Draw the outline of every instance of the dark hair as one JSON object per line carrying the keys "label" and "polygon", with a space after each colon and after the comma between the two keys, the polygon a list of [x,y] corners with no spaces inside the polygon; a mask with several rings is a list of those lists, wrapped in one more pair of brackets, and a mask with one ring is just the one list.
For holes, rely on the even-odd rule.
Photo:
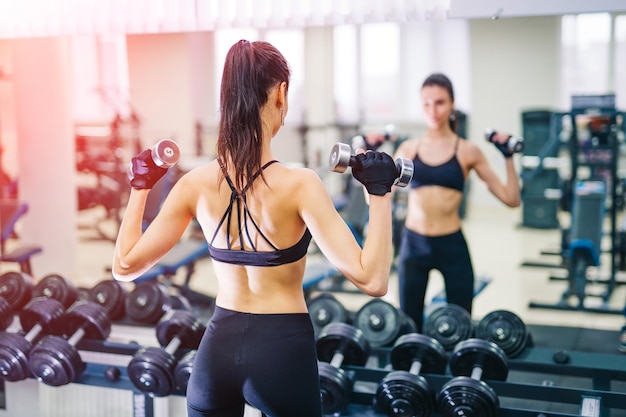
{"label": "dark hair", "polygon": [[[433,73],[426,78],[422,84],[422,88],[429,86],[437,86],[445,89],[448,93],[453,103],[454,101],[454,91],[452,83],[449,78],[445,75],[441,73]],[[451,129],[456,133],[457,124],[457,120],[456,111],[453,111],[449,121]]]}
{"label": "dark hair", "polygon": [[263,128],[260,113],[262,107],[267,101],[270,88],[282,82],[289,84],[290,70],[287,62],[283,55],[271,44],[261,41],[250,42],[246,40],[240,40],[231,47],[226,56],[221,83],[220,100],[220,118],[217,143],[217,156],[227,170],[230,163],[234,165],[236,172],[234,182],[237,189],[242,190],[246,180],[251,178],[261,167],[261,142]]}

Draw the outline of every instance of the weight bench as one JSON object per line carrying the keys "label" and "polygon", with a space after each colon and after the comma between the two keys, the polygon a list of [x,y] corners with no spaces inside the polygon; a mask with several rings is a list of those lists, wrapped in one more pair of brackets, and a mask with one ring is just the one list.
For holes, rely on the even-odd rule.
{"label": "weight bench", "polygon": [[7,253],[5,249],[5,244],[8,239],[15,237],[15,227],[20,218],[28,212],[28,204],[11,199],[0,200],[0,262],[10,262],[19,264],[21,271],[32,276],[31,257],[38,253],[42,252],[42,248],[38,246],[18,246]]}

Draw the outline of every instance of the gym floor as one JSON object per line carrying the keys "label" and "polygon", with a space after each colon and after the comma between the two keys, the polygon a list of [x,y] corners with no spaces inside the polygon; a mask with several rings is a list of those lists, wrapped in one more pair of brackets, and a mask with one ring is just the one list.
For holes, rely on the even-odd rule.
{"label": "gym floor", "polygon": [[[520,267],[524,261],[538,261],[558,265],[561,257],[540,255],[542,251],[557,251],[560,245],[561,233],[559,229],[540,229],[521,227],[522,208],[510,209],[500,205],[478,207],[469,205],[463,223],[463,229],[470,248],[476,275],[490,277],[492,282],[475,298],[472,319],[478,320],[491,311],[498,309],[510,310],[520,316],[526,324],[564,326],[615,331],[615,348],[617,352],[619,330],[626,322],[624,315],[579,311],[571,311],[528,307],[531,301],[551,305],[557,303],[567,286],[566,281],[550,280],[550,275],[562,275],[567,271],[559,268],[531,267]],[[95,239],[95,233],[89,226],[98,212],[84,212],[79,228],[80,239],[76,285],[90,287],[102,279],[111,277],[106,271],[110,266],[113,250],[113,242]],[[214,295],[217,288],[209,258],[198,262],[191,284],[193,289]],[[601,297],[586,297],[585,307],[622,311],[626,298],[625,285],[616,285],[609,299],[608,304],[604,304]],[[370,298],[363,294],[335,293],[336,297],[350,310],[356,311]],[[431,274],[427,295],[428,301],[443,288],[443,280],[436,271]],[[397,277],[392,272],[388,294],[383,299],[398,306]],[[589,268],[589,278],[605,278],[609,275],[607,254],[600,269]],[[607,287],[603,283],[587,286],[589,294],[602,294]],[[626,272],[618,272],[615,279],[618,284],[626,282]],[[566,213],[560,213],[559,223],[563,225],[570,224]],[[311,258],[321,255],[312,253]]]}

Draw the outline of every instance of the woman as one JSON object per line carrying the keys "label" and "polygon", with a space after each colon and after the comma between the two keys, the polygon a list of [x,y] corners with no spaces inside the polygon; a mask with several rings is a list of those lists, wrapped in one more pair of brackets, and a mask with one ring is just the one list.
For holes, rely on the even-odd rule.
{"label": "woman", "polygon": [[413,319],[421,333],[424,311],[424,301],[430,269],[437,269],[442,273],[446,290],[447,302],[459,305],[471,314],[473,297],[474,274],[468,247],[462,232],[459,212],[464,190],[464,183],[472,169],[487,186],[490,192],[509,207],[520,206],[520,188],[512,157],[504,145],[510,135],[498,134],[492,139],[506,159],[506,183],[502,183],[491,167],[479,147],[470,141],[463,140],[454,132],[454,95],[452,83],[445,75],[437,73],[429,76],[423,83],[421,92],[427,130],[422,138],[405,140],[399,146],[394,156],[407,158],[414,161],[414,172],[408,195],[407,212],[398,252],[397,269],[399,281],[399,299],[401,309]]}
{"label": "woman", "polygon": [[302,287],[307,247],[312,236],[325,256],[363,292],[372,296],[382,296],[387,290],[392,254],[391,231],[391,187],[397,174],[392,157],[375,151],[356,155],[352,173],[370,192],[370,234],[362,249],[335,208],[320,178],[311,169],[286,167],[275,160],[270,146],[288,111],[289,66],[281,53],[268,43],[242,40],[233,45],[226,56],[220,95],[220,117],[216,160],[185,174],[174,186],[156,217],[142,235],[141,223],[148,191],[166,170],[154,166],[148,150],[133,158],[132,190],[116,244],[113,273],[117,280],[133,280],[155,264],[180,238],[192,218],[196,218],[208,242],[219,289],[216,298],[216,308],[199,347],[187,390],[188,416],[242,416],[246,402],[269,416],[321,416],[319,380],[313,328],[308,314]]}

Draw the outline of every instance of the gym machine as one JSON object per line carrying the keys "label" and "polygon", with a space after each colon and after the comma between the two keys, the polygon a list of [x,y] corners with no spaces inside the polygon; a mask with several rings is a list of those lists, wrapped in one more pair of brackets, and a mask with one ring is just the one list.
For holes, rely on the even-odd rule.
{"label": "gym machine", "polygon": [[[530,302],[528,307],[598,312],[602,313],[623,314],[622,310],[610,309],[607,305],[615,287],[623,283],[616,280],[618,253],[617,230],[617,214],[620,197],[618,190],[621,183],[617,173],[619,153],[618,118],[621,114],[615,110],[615,95],[604,95],[600,96],[572,96],[572,109],[569,115],[571,122],[571,136],[568,144],[571,162],[570,178],[566,182],[572,186],[565,188],[562,198],[571,203],[570,208],[571,218],[569,235],[562,245],[564,266],[567,271],[567,277],[550,277],[555,280],[564,280],[568,282],[568,287],[563,293],[560,300],[553,304]],[[601,261],[604,220],[607,214],[609,219],[609,275],[607,279],[588,278],[588,267],[600,267]],[[602,299],[602,306],[594,307],[584,304],[587,297],[597,297]],[[599,294],[588,290],[587,284],[604,284],[605,290]],[[587,128],[579,131],[579,126],[586,122]],[[569,303],[572,296],[578,300],[576,304]]]}

